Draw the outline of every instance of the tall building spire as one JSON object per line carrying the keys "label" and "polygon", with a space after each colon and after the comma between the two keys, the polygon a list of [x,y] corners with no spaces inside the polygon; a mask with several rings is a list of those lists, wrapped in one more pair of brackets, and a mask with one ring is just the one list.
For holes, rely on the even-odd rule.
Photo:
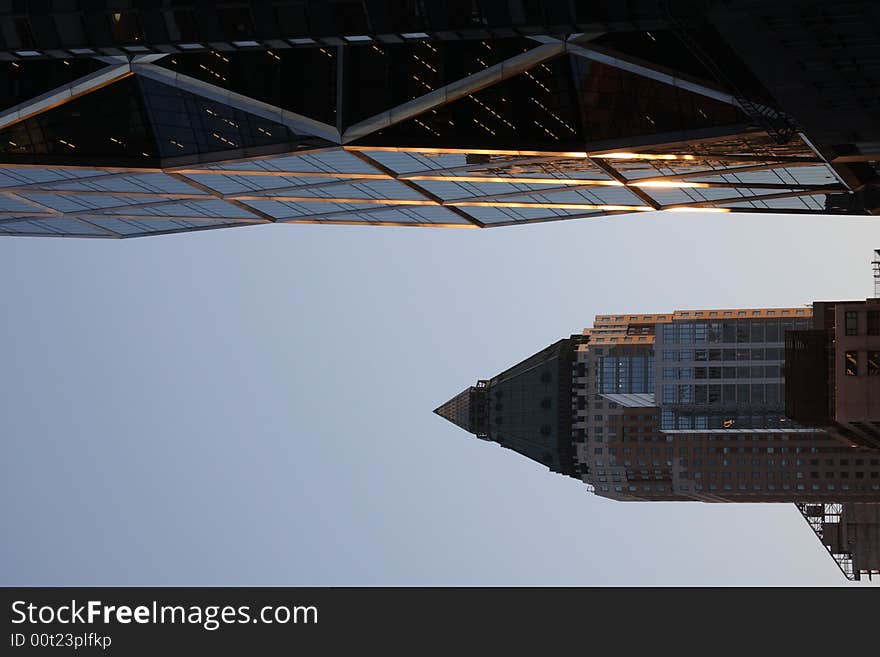
{"label": "tall building spire", "polygon": [[880,306],[873,299],[861,302],[816,302],[812,308],[719,309],[597,316],[592,328],[546,347],[507,370],[460,393],[434,411],[457,426],[587,484],[597,495],[623,501],[793,502],[849,579],[880,574],[880,418],[877,413],[880,390]]}
{"label": "tall building spire", "polygon": [[470,433],[478,433],[481,424],[480,419],[485,417],[485,395],[480,394],[478,387],[473,386],[464,390],[434,410],[435,413],[459,427]]}

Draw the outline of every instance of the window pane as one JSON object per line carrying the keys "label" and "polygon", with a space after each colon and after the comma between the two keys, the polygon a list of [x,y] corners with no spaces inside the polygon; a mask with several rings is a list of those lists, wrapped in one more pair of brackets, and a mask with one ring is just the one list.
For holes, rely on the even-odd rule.
{"label": "window pane", "polygon": [[723,341],[725,343],[732,343],[736,342],[736,331],[735,324],[731,323],[725,323],[722,325]]}
{"label": "window pane", "polygon": [[867,335],[880,335],[880,311],[873,310],[867,312]]}
{"label": "window pane", "polygon": [[751,403],[755,404],[764,403],[764,388],[763,384],[751,384]]}
{"label": "window pane", "polygon": [[845,354],[845,375],[850,376],[856,376],[858,373],[858,351],[847,351]]}
{"label": "window pane", "polygon": [[751,326],[751,342],[765,342],[765,335],[764,324],[761,322],[753,322]]}
{"label": "window pane", "polygon": [[869,351],[867,361],[867,374],[870,376],[876,376],[880,375],[880,351]]}
{"label": "window pane", "polygon": [[845,314],[845,335],[850,336],[857,335],[858,331],[858,316],[856,311],[847,311]]}

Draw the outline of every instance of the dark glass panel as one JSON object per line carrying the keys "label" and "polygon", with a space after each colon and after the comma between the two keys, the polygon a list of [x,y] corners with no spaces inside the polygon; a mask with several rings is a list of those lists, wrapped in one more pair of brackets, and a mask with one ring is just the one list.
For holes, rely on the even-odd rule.
{"label": "dark glass panel", "polygon": [[332,18],[338,33],[342,35],[363,35],[369,33],[370,29],[366,19],[362,2],[349,0],[334,2],[331,6]]}
{"label": "dark glass panel", "polygon": [[335,47],[318,47],[280,50],[276,51],[217,52],[178,54],[161,59],[157,63],[164,67],[203,81],[335,126],[337,55]]}
{"label": "dark glass panel", "polygon": [[14,18],[11,22],[11,30],[6,32],[8,38],[11,42],[14,49],[32,49],[37,47],[35,39],[29,21],[25,18]]}
{"label": "dark glass panel", "polygon": [[253,39],[253,24],[249,7],[232,7],[230,8],[217,8],[216,10],[219,23],[225,39],[230,41],[244,39]]}
{"label": "dark glass panel", "polygon": [[0,154],[10,160],[66,163],[87,161],[97,164],[121,163],[153,164],[158,154],[136,82],[130,77],[10,126],[0,132]]}
{"label": "dark glass panel", "polygon": [[242,148],[249,148],[289,142],[293,138],[285,126],[272,122],[176,88],[145,78],[139,78],[146,108],[155,132],[158,150],[162,157],[173,157],[214,152]]}
{"label": "dark glass panel", "polygon": [[54,23],[62,45],[65,46],[79,46],[86,40],[82,16],[75,14],[63,14],[59,13],[54,15]]}
{"label": "dark glass panel", "polygon": [[573,56],[572,61],[573,74],[579,91],[580,111],[586,141],[593,142],[650,134],[677,133],[704,128],[735,124],[746,120],[734,106],[610,66]]}
{"label": "dark glass panel", "polygon": [[6,109],[76,80],[81,77],[105,67],[105,64],[93,59],[76,58],[68,60],[36,60],[0,63],[0,110]]}
{"label": "dark glass panel", "polygon": [[570,66],[567,58],[562,57],[542,63],[528,71],[450,103],[425,112],[414,119],[397,124],[363,139],[362,143],[381,145],[436,146],[507,149],[540,148],[550,150],[583,149],[583,143],[579,134],[576,100],[572,92]]}
{"label": "dark glass panel", "polygon": [[284,126],[150,79],[132,76],[18,123],[0,132],[0,154],[13,160],[104,165],[154,165],[162,158],[171,158],[279,145],[294,149],[299,145],[324,143],[310,137],[298,138]]}
{"label": "dark glass panel", "polygon": [[671,140],[686,139],[689,130],[744,123],[744,116],[733,106],[622,70],[578,57],[561,57],[538,65],[526,72],[365,138],[362,142],[380,145],[439,146],[564,150],[582,150],[586,144],[615,143],[624,148],[628,137],[664,133]]}
{"label": "dark glass panel", "polygon": [[651,31],[620,31],[610,32],[590,41],[586,46],[597,45],[625,54],[652,64],[706,80],[710,82],[714,80],[713,76],[698,58],[669,30],[653,30]]}
{"label": "dark glass panel", "polygon": [[537,44],[525,39],[513,38],[490,41],[476,40],[438,42],[416,41],[410,43],[361,45],[347,48],[345,65],[346,87],[346,124],[350,125],[404,103],[534,48]]}
{"label": "dark glass panel", "polygon": [[[172,33],[171,35],[173,39],[187,42],[199,40],[199,30],[197,17],[195,11],[190,9],[181,9],[173,12],[169,18],[169,23]],[[173,33],[176,29],[177,35]]]}

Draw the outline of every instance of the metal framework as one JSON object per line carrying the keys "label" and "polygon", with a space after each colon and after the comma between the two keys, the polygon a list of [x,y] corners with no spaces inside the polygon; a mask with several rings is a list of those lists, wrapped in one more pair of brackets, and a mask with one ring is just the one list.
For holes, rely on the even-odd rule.
{"label": "metal framework", "polygon": [[848,552],[835,552],[831,546],[824,540],[825,524],[839,524],[842,520],[845,506],[841,503],[796,503],[796,507],[829,553],[846,578],[852,581],[857,581],[866,575],[870,580],[875,575],[880,575],[880,571],[872,570],[855,570],[853,562],[852,554]]}
{"label": "metal framework", "polygon": [[824,195],[849,191],[807,139],[795,138],[781,147],[765,132],[738,124],[684,134],[656,134],[586,145],[583,151],[364,146],[363,137],[454,102],[564,54],[598,62],[730,105],[742,104],[729,93],[580,41],[576,44],[549,37],[535,37],[534,48],[342,129],[155,65],[162,56],[104,57],[106,68],[0,113],[0,128],[10,126],[130,76],[141,76],[335,144],[329,147],[247,156],[210,162],[175,162],[159,167],[88,166],[42,166],[0,161],[0,234],[87,237],[124,237],[266,223],[311,223],[352,225],[481,228],[655,211],[824,213]]}

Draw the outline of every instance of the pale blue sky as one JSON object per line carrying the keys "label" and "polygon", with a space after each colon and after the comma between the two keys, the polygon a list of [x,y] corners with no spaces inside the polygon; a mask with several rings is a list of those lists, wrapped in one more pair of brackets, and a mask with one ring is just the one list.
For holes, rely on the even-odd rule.
{"label": "pale blue sky", "polygon": [[3,453],[0,493],[5,540],[0,545],[2,585],[516,585],[841,584],[845,581],[793,506],[614,502],[591,496],[584,487],[498,446],[478,441],[430,411],[478,378],[489,377],[547,344],[589,325],[595,313],[658,312],[687,308],[801,305],[816,299],[867,297],[871,292],[869,255],[880,243],[879,219],[664,213],[487,230],[294,226],[266,226],[120,241],[0,237],[0,276],[3,303],[0,426]]}

